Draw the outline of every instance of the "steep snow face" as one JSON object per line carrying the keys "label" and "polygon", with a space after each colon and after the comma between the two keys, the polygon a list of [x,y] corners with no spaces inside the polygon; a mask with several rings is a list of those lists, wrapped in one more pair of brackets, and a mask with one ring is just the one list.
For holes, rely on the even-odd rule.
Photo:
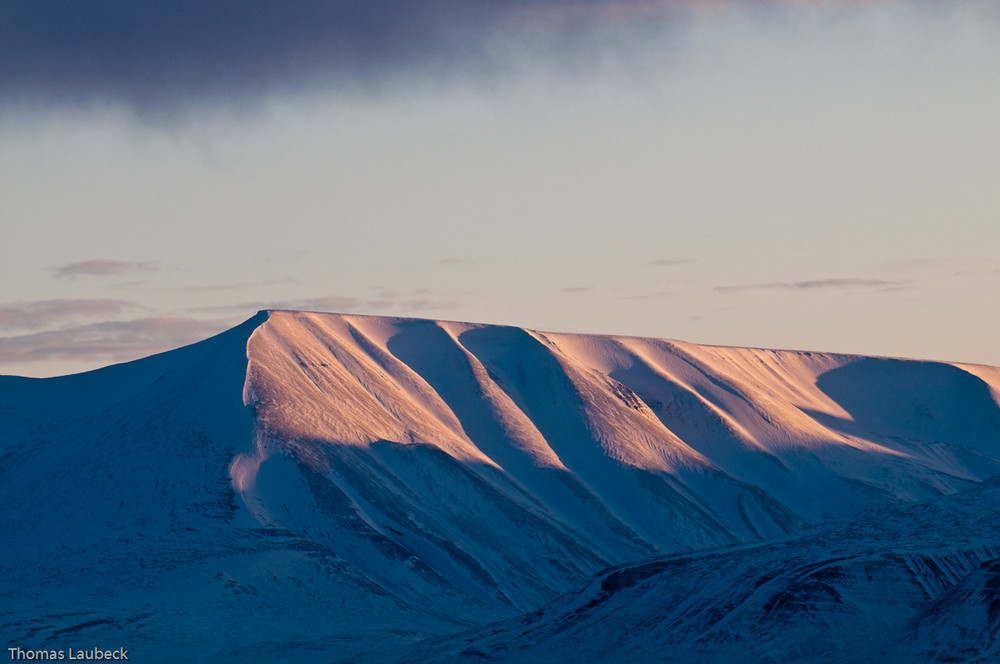
{"label": "steep snow face", "polygon": [[925,500],[965,489],[998,472],[1000,417],[994,372],[937,363],[796,352],[706,347],[655,339],[543,333],[514,328],[434,321],[273,311],[249,339],[246,397],[256,414],[255,448],[231,463],[232,481],[257,523],[302,535],[335,552],[363,576],[408,602],[448,603],[456,592],[477,620],[529,609],[602,567],[665,553],[731,545],[790,534],[811,525],[895,502]]}
{"label": "steep snow face", "polygon": [[[513,328],[390,318],[275,312],[250,338],[247,400],[256,408],[261,435],[256,454],[241,458],[233,467],[234,484],[250,492],[255,467],[279,448],[321,475],[331,466],[326,455],[347,453],[366,459],[382,448],[408,448],[411,456],[443,454],[485,478],[503,478],[562,521],[584,536],[598,506],[605,511],[598,520],[640,549],[672,550],[755,539],[895,500],[919,500],[963,489],[997,472],[1000,449],[996,373],[939,363],[778,351],[703,347],[663,340],[542,333]],[[678,532],[684,514],[698,513],[698,526]],[[568,489],[550,497],[553,476]]]}
{"label": "steep snow face", "polygon": [[[206,342],[133,363],[60,379],[0,378],[0,520],[5,544],[0,559],[0,631],[23,649],[127,642],[142,661],[276,661],[329,661],[479,626],[534,610],[607,567],[674,554],[793,536],[810,526],[892,504],[927,500],[969,489],[1000,472],[1000,371],[992,368],[808,353],[706,347],[664,340],[544,333],[516,328],[420,320],[271,311]],[[991,615],[976,590],[996,585],[987,568],[949,602],[971,615]],[[921,626],[924,642],[947,643],[951,622]],[[927,593],[906,600],[908,608],[930,600]]]}

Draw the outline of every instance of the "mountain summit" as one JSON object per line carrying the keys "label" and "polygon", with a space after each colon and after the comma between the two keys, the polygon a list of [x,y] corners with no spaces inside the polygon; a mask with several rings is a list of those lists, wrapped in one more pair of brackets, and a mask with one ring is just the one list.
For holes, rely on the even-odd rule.
{"label": "mountain summit", "polygon": [[[124,646],[140,661],[325,661],[371,657],[456,661],[482,652],[506,661],[548,661],[554,644],[577,644],[577,660],[607,661],[609,651],[585,646],[614,634],[620,649],[642,658],[662,646],[697,657],[707,652],[731,661],[803,661],[875,642],[879,626],[912,631],[921,612],[926,639],[912,639],[908,661],[962,639],[949,619],[995,599],[1000,537],[980,518],[963,540],[932,524],[994,506],[991,479],[1000,475],[1000,368],[819,353],[714,347],[658,339],[546,333],[506,326],[273,310],[204,342],[135,362],[54,379],[0,378],[0,500],[6,547],[0,558],[0,626],[12,645],[27,650]],[[713,561],[724,561],[732,583],[709,585],[700,606],[631,632],[599,612],[616,605],[609,616],[664,615],[663,597],[690,598]],[[785,559],[797,570],[824,568],[830,557],[870,560],[871,569],[850,566],[850,598],[836,580],[812,587],[808,571],[787,579]],[[780,606],[786,619],[814,627],[755,633],[753,626]],[[892,512],[885,536],[872,524],[857,538],[849,525]],[[575,624],[565,616],[592,616],[587,630],[571,637],[556,627]],[[507,634],[523,647],[514,656],[488,634]],[[754,577],[773,594],[748,605]],[[951,563],[928,552],[952,536]],[[701,643],[729,620],[734,638]],[[967,661],[996,647],[995,636],[971,648]],[[392,651],[434,636],[440,645]],[[474,628],[460,648],[446,636]],[[905,510],[933,510],[941,519],[922,519]],[[927,524],[918,536],[902,527],[911,520]],[[525,623],[551,640],[523,636]],[[870,598],[899,591],[899,602]],[[902,571],[899,559],[924,561]],[[954,610],[934,615],[935,602]]]}

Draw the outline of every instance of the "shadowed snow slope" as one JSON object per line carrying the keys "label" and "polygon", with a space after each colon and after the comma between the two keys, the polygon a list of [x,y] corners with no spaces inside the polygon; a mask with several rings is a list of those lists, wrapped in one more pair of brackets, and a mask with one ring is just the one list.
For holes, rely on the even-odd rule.
{"label": "shadowed snow slope", "polygon": [[[710,347],[656,339],[543,333],[516,328],[407,319],[278,311],[263,313],[216,338],[140,361],[59,379],[0,378],[0,518],[8,545],[0,559],[0,628],[13,644],[26,649],[125,644],[143,661],[320,661],[359,656],[521,615],[562,596],[604,568],[698,550],[752,551],[780,567],[781,546],[748,543],[783,540],[818,525],[898,504],[921,503],[972,489],[1000,473],[1000,371],[996,368],[815,353]],[[893,628],[906,629],[904,617],[937,601],[975,613],[975,592],[997,586],[994,568],[969,576],[975,561],[997,554],[989,537],[918,594],[898,564],[887,571],[885,586],[905,589]],[[945,618],[921,628],[924,640],[945,643],[955,633]],[[775,662],[801,651],[775,636]],[[885,608],[873,599],[858,610],[865,616]],[[847,620],[831,623],[827,632],[857,627]]]}
{"label": "shadowed snow slope", "polygon": [[363,660],[369,662],[453,663],[489,660],[525,663],[622,661],[697,664],[705,662],[820,662],[831,664],[1000,661],[1000,551],[996,507],[1000,499],[1000,486],[993,480],[988,486],[921,504],[899,505],[875,511],[846,525],[817,527],[805,535],[711,551],[675,555],[605,570],[591,581],[535,612],[460,635],[426,641],[406,649]]}

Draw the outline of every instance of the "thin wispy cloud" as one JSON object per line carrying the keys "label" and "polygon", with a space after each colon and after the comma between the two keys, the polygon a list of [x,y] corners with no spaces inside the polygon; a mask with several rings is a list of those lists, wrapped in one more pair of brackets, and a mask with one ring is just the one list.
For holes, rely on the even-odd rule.
{"label": "thin wispy cloud", "polygon": [[74,278],[86,276],[99,277],[124,275],[139,272],[153,270],[153,264],[144,262],[134,262],[105,259],[96,259],[73,263],[61,266],[54,270],[54,277],[58,279]]}
{"label": "thin wispy cloud", "polygon": [[53,360],[100,361],[115,362],[133,359],[192,343],[222,331],[231,325],[231,321],[211,321],[173,317],[156,317],[122,321],[103,322],[0,338],[0,363],[18,363]]}
{"label": "thin wispy cloud", "polygon": [[885,261],[876,265],[876,269],[894,272],[908,272],[939,271],[942,269],[949,269],[962,260],[951,257],[918,257],[899,258]]}
{"label": "thin wispy cloud", "polygon": [[982,277],[988,275],[994,263],[994,259],[986,256],[939,256],[937,257],[918,257],[892,260],[879,264],[877,268],[887,272],[935,276],[968,277]]}
{"label": "thin wispy cloud", "polygon": [[732,292],[760,290],[773,290],[777,289],[806,291],[819,290],[846,290],[857,289],[880,290],[896,290],[912,286],[912,282],[877,279],[851,278],[830,278],[828,279],[808,280],[802,281],[718,286],[713,289],[717,292],[726,293]]}
{"label": "thin wispy cloud", "polygon": [[126,300],[110,299],[53,299],[47,300],[11,303],[0,306],[0,329],[35,329],[60,324],[82,317],[109,317],[136,307],[135,303]]}
{"label": "thin wispy cloud", "polygon": [[656,292],[628,295],[621,298],[627,300],[659,300],[677,296],[675,293],[668,291],[658,291]]}

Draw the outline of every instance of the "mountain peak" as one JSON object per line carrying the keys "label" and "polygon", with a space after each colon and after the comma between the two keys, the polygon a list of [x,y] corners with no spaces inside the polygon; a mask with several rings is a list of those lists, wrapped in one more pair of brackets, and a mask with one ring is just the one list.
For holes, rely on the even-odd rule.
{"label": "mountain peak", "polygon": [[[372,639],[389,644],[475,627],[537,609],[607,567],[660,557],[764,543],[892,505],[922,502],[967,490],[1000,473],[1000,373],[994,368],[819,353],[703,346],[666,339],[542,332],[515,327],[405,318],[275,310],[260,312],[239,327],[188,348],[66,379],[0,383],[0,430],[4,431],[0,494],[12,542],[1,562],[7,597],[26,584],[3,629],[23,641],[38,634],[56,645],[80,634],[108,639],[120,632],[157,642],[203,642],[206,621],[228,637],[212,653],[224,659],[269,659],[286,644],[310,642],[318,661],[372,651]],[[88,569],[69,599],[49,581],[82,566]],[[98,605],[90,583],[114,578],[114,600]],[[271,608],[255,615],[230,610],[242,605]]]}

